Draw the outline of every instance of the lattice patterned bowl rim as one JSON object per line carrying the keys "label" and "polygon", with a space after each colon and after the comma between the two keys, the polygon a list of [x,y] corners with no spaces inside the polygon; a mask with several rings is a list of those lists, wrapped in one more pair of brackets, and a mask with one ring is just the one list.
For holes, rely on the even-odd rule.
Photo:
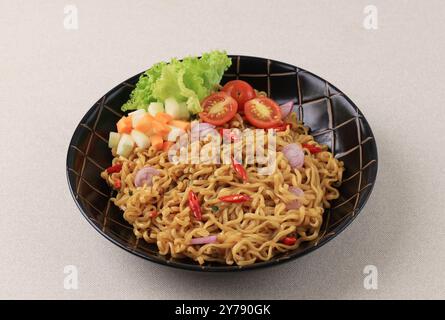
{"label": "lattice patterned bowl rim", "polygon": [[[362,121],[366,124],[369,137],[371,137],[374,149],[373,162],[375,169],[370,179],[373,183],[369,186],[369,190],[361,203],[353,210],[353,214],[348,219],[344,219],[327,235],[316,241],[314,245],[308,246],[302,250],[290,253],[281,257],[275,257],[268,261],[257,262],[253,264],[245,266],[230,265],[199,265],[187,259],[183,261],[177,260],[173,261],[152,255],[142,253],[133,249],[128,245],[123,244],[109,234],[105,232],[97,225],[93,221],[86,212],[86,210],[77,198],[77,191],[70,181],[69,175],[74,156],[72,147],[78,128],[82,125],[82,121],[89,115],[92,114],[100,101],[104,101],[105,97],[119,88],[126,85],[145,71],[137,74],[118,84],[110,90],[90,108],[77,125],[68,147],[66,162],[66,175],[70,191],[74,201],[82,214],[94,229],[111,242],[123,249],[131,253],[144,259],[164,265],[176,268],[195,271],[209,271],[214,272],[237,271],[249,270],[267,267],[290,261],[307,254],[319,248],[331,240],[344,230],[359,214],[369,199],[376,181],[378,169],[378,158],[377,147],[374,135],[368,122],[360,110],[351,99],[340,90],[329,82],[311,72],[287,63],[271,59],[252,56],[238,55],[229,55],[233,60],[236,59],[239,69],[239,63],[240,59],[265,60],[268,65],[274,63],[289,68],[294,69],[297,76],[301,71],[323,82],[328,86],[344,97],[351,106],[356,110]],[[239,70],[236,73],[236,79],[240,76]],[[300,107],[304,102],[299,101]],[[359,171],[361,171],[366,167],[361,167]],[[359,193],[357,196],[357,203],[359,198]]]}

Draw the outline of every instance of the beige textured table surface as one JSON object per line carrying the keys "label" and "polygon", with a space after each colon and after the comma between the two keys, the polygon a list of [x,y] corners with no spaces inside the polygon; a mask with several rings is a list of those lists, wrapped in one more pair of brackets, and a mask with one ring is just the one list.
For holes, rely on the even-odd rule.
{"label": "beige textured table surface", "polygon": [[[445,3],[441,1],[180,1],[10,1],[0,0],[0,105],[3,111],[0,120],[1,145],[0,176],[0,298],[146,298],[150,299],[249,298],[300,298],[445,298],[445,215],[443,202],[445,191],[444,140]],[[364,210],[348,228],[331,242],[313,253],[281,266],[250,272],[223,274],[194,273],[160,266],[127,253],[98,234],[81,215],[70,196],[65,175],[67,145],[77,123],[94,102],[113,86],[160,60],[203,52],[215,48],[226,49],[229,53],[262,56],[294,64],[320,75],[339,87],[354,100],[370,122],[378,144],[380,165],[377,184]],[[364,7],[372,3],[378,10],[378,30],[368,30],[363,27]],[[64,29],[64,6],[74,4],[78,11],[78,30]],[[364,289],[364,267],[372,264],[378,269],[378,290]],[[64,289],[65,265],[75,265],[78,271],[78,290]]]}

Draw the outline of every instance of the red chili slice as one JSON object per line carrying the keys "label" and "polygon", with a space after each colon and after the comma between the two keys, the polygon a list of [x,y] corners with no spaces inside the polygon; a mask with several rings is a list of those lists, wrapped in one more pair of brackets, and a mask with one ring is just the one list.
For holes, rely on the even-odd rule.
{"label": "red chili slice", "polygon": [[116,173],[120,172],[122,168],[122,164],[121,163],[117,163],[117,164],[111,166],[106,169],[107,173],[109,174]]}
{"label": "red chili slice", "polygon": [[149,217],[152,218],[154,218],[158,216],[159,214],[159,212],[155,210],[153,212],[152,210],[149,214]]}
{"label": "red chili slice", "polygon": [[114,181],[114,188],[116,189],[120,189],[122,185],[121,180],[117,179]]}
{"label": "red chili slice", "polygon": [[232,166],[234,170],[241,178],[245,183],[247,180],[247,172],[245,168],[244,168],[242,164],[236,162],[232,156]]}
{"label": "red chili slice", "polygon": [[311,154],[313,154],[321,152],[323,150],[320,147],[309,144],[304,143],[302,144],[303,148],[304,148],[308,149]]}
{"label": "red chili slice", "polygon": [[251,197],[247,195],[243,194],[236,194],[232,195],[229,195],[221,197],[218,199],[224,202],[235,203],[241,203],[252,200],[251,199]]}
{"label": "red chili slice", "polygon": [[287,245],[291,246],[289,245],[294,245],[296,243],[297,239],[294,237],[286,237],[282,240],[283,244]]}
{"label": "red chili slice", "polygon": [[195,218],[200,221],[202,218],[202,213],[201,208],[198,197],[197,196],[192,190],[190,190],[188,196],[188,198],[189,206]]}

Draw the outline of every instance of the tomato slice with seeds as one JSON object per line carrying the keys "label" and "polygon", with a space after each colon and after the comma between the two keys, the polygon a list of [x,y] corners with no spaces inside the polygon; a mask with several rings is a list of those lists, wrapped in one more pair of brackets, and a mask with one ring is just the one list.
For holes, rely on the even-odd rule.
{"label": "tomato slice with seeds", "polygon": [[245,103],[244,108],[245,115],[248,121],[253,125],[258,128],[272,128],[282,124],[281,115],[281,110],[277,103],[270,99],[266,97],[257,97],[257,98],[250,100]]}
{"label": "tomato slice with seeds", "polygon": [[204,99],[201,105],[203,110],[199,115],[203,121],[217,126],[222,125],[232,119],[235,115],[237,111],[238,107],[238,102],[225,92],[218,92],[211,95]]}
{"label": "tomato slice with seeds", "polygon": [[248,101],[256,97],[256,93],[250,84],[244,81],[240,80],[234,80],[227,82],[221,90],[228,94],[238,102],[238,112],[243,114],[244,104]]}

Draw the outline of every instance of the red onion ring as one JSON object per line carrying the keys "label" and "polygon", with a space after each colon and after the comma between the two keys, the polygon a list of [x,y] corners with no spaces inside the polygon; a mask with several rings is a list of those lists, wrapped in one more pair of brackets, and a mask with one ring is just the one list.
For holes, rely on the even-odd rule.
{"label": "red onion ring", "polygon": [[303,149],[299,145],[295,143],[291,143],[283,147],[282,151],[292,168],[300,168],[303,166],[304,162],[304,153]]}
{"label": "red onion ring", "polygon": [[157,169],[148,166],[148,167],[141,168],[136,174],[135,179],[135,186],[137,187],[141,187],[145,184],[148,186],[152,186],[153,182],[152,180],[153,176],[159,175],[160,173]]}
{"label": "red onion ring", "polygon": [[293,108],[294,103],[292,102],[294,101],[290,101],[285,103],[281,105],[280,104],[281,112],[282,114],[281,119],[285,119],[291,112]]}
{"label": "red onion ring", "polygon": [[211,236],[204,237],[196,238],[191,239],[190,244],[206,244],[215,243],[217,240],[217,236],[215,235]]}
{"label": "red onion ring", "polygon": [[[297,209],[301,207],[301,205],[300,201],[296,200],[293,200],[286,205],[286,209]],[[297,187],[293,187],[293,186],[289,188],[289,191],[293,193],[295,195],[300,197],[304,195],[304,194],[303,190]]]}

